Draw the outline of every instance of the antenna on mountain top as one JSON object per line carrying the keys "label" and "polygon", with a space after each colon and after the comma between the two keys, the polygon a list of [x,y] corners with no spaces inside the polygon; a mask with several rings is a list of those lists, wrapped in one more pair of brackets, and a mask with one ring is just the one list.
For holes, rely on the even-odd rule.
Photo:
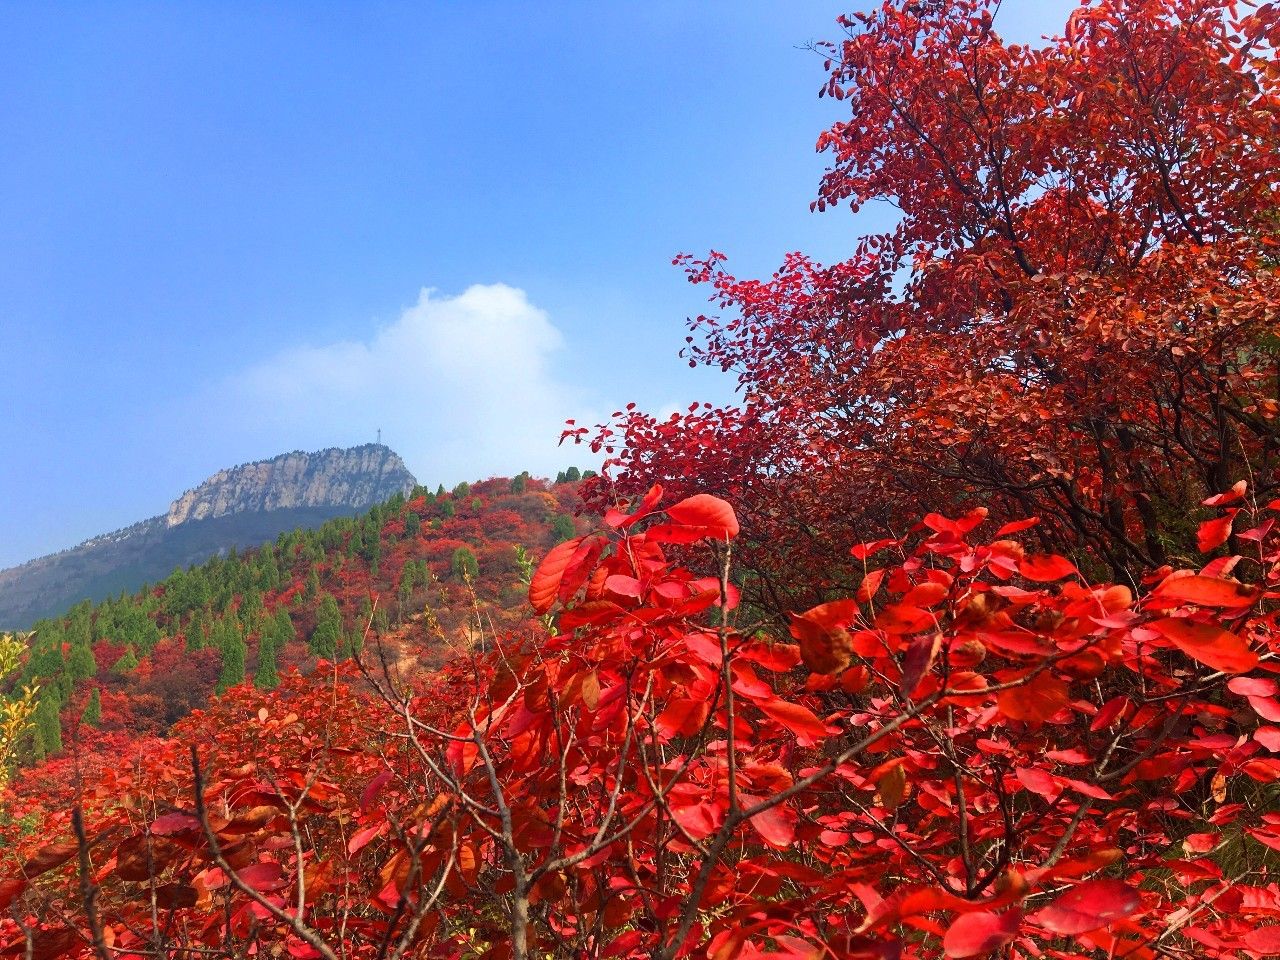
{"label": "antenna on mountain top", "polygon": [[377,444],[381,446],[381,430],[379,427],[377,430]]}

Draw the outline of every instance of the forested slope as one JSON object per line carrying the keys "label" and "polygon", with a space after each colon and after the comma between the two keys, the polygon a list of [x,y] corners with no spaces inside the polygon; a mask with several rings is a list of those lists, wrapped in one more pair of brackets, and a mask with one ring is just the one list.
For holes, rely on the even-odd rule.
{"label": "forested slope", "polygon": [[77,739],[88,744],[104,734],[157,734],[220,691],[247,680],[261,689],[273,688],[285,670],[310,670],[317,659],[343,660],[370,642],[382,644],[393,656],[439,665],[451,647],[470,645],[478,616],[491,628],[503,629],[525,618],[522,578],[527,579],[529,559],[575,533],[576,482],[548,484],[523,475],[430,492],[419,487],[408,497],[397,495],[360,516],[335,518],[312,530],[293,530],[258,548],[217,557],[131,594],[98,603],[80,602],[64,616],[38,621],[30,637],[31,656],[9,682],[15,689],[34,683],[40,687],[35,729],[27,752],[32,758],[54,755]]}

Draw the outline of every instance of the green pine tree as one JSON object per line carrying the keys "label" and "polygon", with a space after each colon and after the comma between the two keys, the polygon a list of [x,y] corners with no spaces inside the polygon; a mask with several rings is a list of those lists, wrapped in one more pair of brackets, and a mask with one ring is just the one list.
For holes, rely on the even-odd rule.
{"label": "green pine tree", "polygon": [[478,562],[473,552],[465,546],[456,549],[453,554],[451,562],[451,568],[454,575],[460,579],[467,579],[474,580],[478,574]]}
{"label": "green pine tree", "polygon": [[67,662],[67,670],[71,678],[75,681],[86,680],[96,675],[98,667],[92,650],[89,646],[86,638],[85,642],[78,642],[72,646]]}
{"label": "green pine tree", "polygon": [[335,660],[342,635],[342,617],[336,601],[331,595],[325,594],[322,598],[317,611],[316,623],[308,642],[311,651],[314,655],[331,661]]}
{"label": "green pine tree", "polygon": [[557,543],[563,542],[576,536],[576,526],[572,516],[565,514],[560,514],[555,516],[552,522],[552,531]]}
{"label": "green pine tree", "polygon": [[398,589],[398,596],[401,603],[407,602],[413,591],[416,584],[417,567],[411,562],[405,564],[402,569]]}
{"label": "green pine tree", "polygon": [[101,706],[100,689],[95,687],[93,690],[81,716],[81,721],[86,724],[95,727],[101,726],[101,714],[102,710]]}
{"label": "green pine tree", "polygon": [[55,686],[51,685],[41,688],[35,713],[35,732],[37,753],[41,756],[47,756],[60,752],[62,748],[60,711],[62,702]]}
{"label": "green pine tree", "polygon": [[260,643],[257,664],[253,680],[255,688],[262,690],[271,690],[276,688],[280,682],[277,664],[276,645],[274,641]]}
{"label": "green pine tree", "polygon": [[244,639],[240,631],[234,630],[229,633],[222,651],[222,668],[216,690],[221,694],[245,681],[245,660],[247,651]]}
{"label": "green pine tree", "polygon": [[191,652],[203,649],[206,643],[205,629],[206,611],[198,608],[193,613],[185,628],[184,634],[187,650]]}
{"label": "green pine tree", "polygon": [[295,641],[297,637],[295,628],[287,609],[281,607],[276,612],[273,618],[271,632],[273,643],[277,651],[283,649],[289,644]]}
{"label": "green pine tree", "polygon": [[136,655],[132,646],[126,646],[125,652],[117,660],[110,669],[114,672],[121,675],[129,673],[137,669],[138,665],[138,661]]}

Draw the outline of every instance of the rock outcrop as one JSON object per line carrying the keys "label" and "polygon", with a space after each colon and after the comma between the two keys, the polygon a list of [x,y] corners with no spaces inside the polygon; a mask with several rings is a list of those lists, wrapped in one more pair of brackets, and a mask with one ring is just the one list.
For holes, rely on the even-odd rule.
{"label": "rock outcrop", "polygon": [[408,494],[416,482],[398,455],[386,446],[371,444],[346,449],[332,448],[312,453],[297,451],[269,459],[218,471],[198,487],[183,494],[171,504],[164,522],[168,528],[194,520],[205,520],[240,512],[336,506],[360,509],[385,500],[398,492]]}

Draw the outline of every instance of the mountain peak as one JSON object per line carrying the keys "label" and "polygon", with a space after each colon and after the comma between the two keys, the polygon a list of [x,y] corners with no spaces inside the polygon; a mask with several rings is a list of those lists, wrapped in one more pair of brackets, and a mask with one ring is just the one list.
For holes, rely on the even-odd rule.
{"label": "mountain peak", "polygon": [[178,567],[185,567],[228,549],[256,546],[290,529],[315,527],[332,517],[360,512],[399,493],[408,494],[417,483],[399,456],[381,443],[346,448],[330,448],[314,452],[298,451],[221,470],[173,501],[166,513],[87,540],[79,546],[0,571],[0,627],[21,627],[58,612],[83,599],[97,600],[162,578]]}
{"label": "mountain peak", "polygon": [[397,453],[383,444],[369,444],[348,448],[329,448],[315,452],[297,451],[221,470],[173,501],[165,517],[166,527],[250,511],[339,506],[359,509],[382,501],[398,492],[408,494],[417,482]]}

